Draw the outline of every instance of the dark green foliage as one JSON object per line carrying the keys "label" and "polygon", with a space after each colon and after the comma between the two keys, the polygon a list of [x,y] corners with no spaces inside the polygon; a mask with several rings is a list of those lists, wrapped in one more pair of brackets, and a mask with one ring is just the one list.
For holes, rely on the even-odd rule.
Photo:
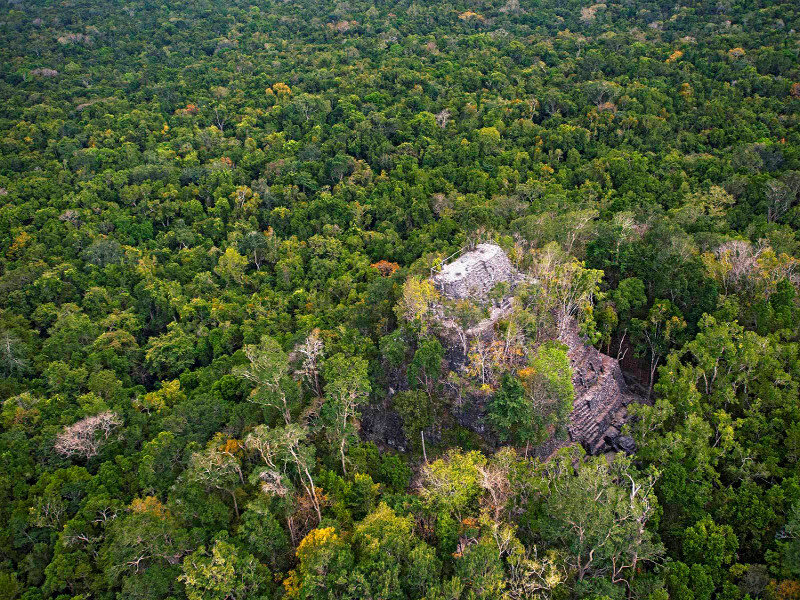
{"label": "dark green foliage", "polygon": [[690,567],[680,561],[670,564],[666,579],[667,587],[671,598],[683,600],[710,600],[714,589],[713,581],[701,564],[694,564]]}
{"label": "dark green foliage", "polygon": [[288,546],[288,536],[277,519],[270,510],[267,502],[263,499],[259,498],[249,504],[243,514],[235,539],[240,542],[244,548],[248,548],[263,562],[269,565],[272,569],[283,570],[286,565],[286,553]]}
{"label": "dark green foliage", "polygon": [[545,440],[551,427],[563,436],[563,429],[573,405],[574,395],[571,369],[565,348],[557,344],[546,343],[538,348],[528,367],[521,370],[519,374],[525,378],[524,384],[518,377],[510,373],[504,373],[499,389],[494,396],[489,407],[488,419],[495,429],[501,442],[511,441],[516,444],[537,444]]}
{"label": "dark green foliage", "polygon": [[739,546],[738,541],[730,526],[718,526],[708,517],[707,517],[685,531],[682,552],[684,560],[689,564],[698,565],[703,565],[705,571],[718,586],[724,573],[724,568],[732,563]]}
{"label": "dark green foliage", "polygon": [[423,391],[419,390],[410,390],[397,393],[393,398],[392,403],[394,409],[399,414],[403,421],[403,429],[408,440],[416,447],[421,448],[421,431],[434,425],[435,411],[434,401]]}
{"label": "dark green foliage", "polygon": [[412,470],[404,460],[397,454],[385,452],[381,453],[373,442],[359,444],[349,450],[348,456],[357,472],[366,473],[375,481],[385,485],[388,489],[398,492],[404,492],[409,485],[412,475]]}
{"label": "dark green foliage", "polygon": [[405,337],[409,334],[403,328],[399,328],[380,339],[380,349],[382,354],[392,367],[398,367],[403,364],[409,351],[409,344]]}
{"label": "dark green foliage", "polygon": [[488,416],[490,422],[497,431],[498,437],[501,442],[512,441],[516,443],[523,443],[533,438],[535,434],[533,422],[533,413],[531,404],[525,396],[525,390],[518,378],[509,373],[503,375],[500,388],[493,397]]}
{"label": "dark green foliage", "polygon": [[436,386],[436,382],[440,379],[441,373],[441,364],[444,354],[444,349],[441,344],[437,339],[424,339],[420,343],[407,369],[409,384],[413,389],[420,389],[430,393]]}

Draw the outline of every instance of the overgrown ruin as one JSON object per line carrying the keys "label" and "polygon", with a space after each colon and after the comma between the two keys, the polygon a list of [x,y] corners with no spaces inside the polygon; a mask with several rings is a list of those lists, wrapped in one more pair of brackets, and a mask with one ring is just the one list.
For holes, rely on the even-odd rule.
{"label": "overgrown ruin", "polygon": [[[589,452],[594,454],[609,450],[633,451],[632,440],[621,435],[621,430],[627,419],[627,405],[639,398],[629,389],[617,360],[600,352],[581,335],[575,317],[568,316],[559,339],[569,348],[568,354],[573,373],[575,398],[568,428],[570,441],[580,443]],[[472,338],[490,333],[496,322],[507,315],[511,308],[511,293],[515,285],[524,279],[500,246],[490,243],[481,243],[473,250],[462,254],[454,261],[443,266],[433,279],[438,290],[449,300],[469,300],[485,302],[490,291],[499,283],[509,283],[507,297],[496,299],[489,308],[489,316],[465,333]],[[560,444],[552,439],[542,450],[546,452]],[[445,331],[454,327],[446,318],[443,322]],[[455,341],[454,336],[443,333],[451,342]]]}
{"label": "overgrown ruin", "polygon": [[[449,416],[459,425],[476,433],[491,444],[493,436],[486,418],[493,393],[470,373],[468,366],[477,346],[491,349],[509,342],[502,331],[518,305],[519,285],[539,285],[536,280],[516,269],[500,246],[492,243],[481,243],[472,250],[460,253],[453,262],[446,262],[430,277],[440,297],[432,308],[432,328],[445,350],[443,371],[457,376],[445,386],[453,396]],[[633,440],[620,434],[627,419],[627,405],[640,399],[627,384],[617,360],[600,352],[581,333],[575,316],[568,316],[560,321],[553,314],[558,340],[566,346],[571,369],[575,396],[567,427],[567,439],[559,439],[554,433],[540,446],[528,450],[541,457],[547,457],[556,449],[570,443],[579,443],[591,454],[613,451],[634,452]],[[391,400],[381,406],[369,407],[363,411],[362,431],[368,438],[399,450],[407,450],[410,442],[403,433],[403,421],[391,407]],[[408,388],[405,373],[387,368],[389,397]],[[440,439],[442,427],[438,424],[425,431],[425,438],[432,442]],[[466,304],[473,310],[473,320],[465,320],[457,315]],[[523,348],[532,342],[523,336],[519,343]],[[461,387],[457,380],[474,382]],[[516,360],[524,360],[524,349]],[[518,362],[514,368],[525,366]],[[498,284],[507,284],[498,290]]]}

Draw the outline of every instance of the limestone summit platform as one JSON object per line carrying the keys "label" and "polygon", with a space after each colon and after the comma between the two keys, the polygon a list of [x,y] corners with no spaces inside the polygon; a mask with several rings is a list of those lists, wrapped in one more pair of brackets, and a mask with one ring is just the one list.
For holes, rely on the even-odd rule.
{"label": "limestone summit platform", "polygon": [[456,260],[443,266],[440,272],[433,277],[436,287],[446,296],[452,299],[479,298],[485,298],[494,286],[501,282],[507,282],[512,283],[515,279],[516,272],[509,259],[501,247],[491,243],[481,243],[472,251],[464,253]]}

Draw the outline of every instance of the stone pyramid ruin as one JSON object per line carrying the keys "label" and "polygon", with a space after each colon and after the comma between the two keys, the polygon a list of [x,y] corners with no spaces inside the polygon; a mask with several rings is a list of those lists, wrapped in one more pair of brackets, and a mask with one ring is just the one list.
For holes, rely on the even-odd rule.
{"label": "stone pyramid ruin", "polygon": [[[632,440],[621,435],[621,429],[627,420],[627,405],[640,399],[629,389],[617,360],[602,353],[591,345],[578,331],[578,324],[574,317],[568,317],[569,321],[559,340],[568,346],[575,390],[575,399],[568,428],[570,441],[580,443],[589,452],[595,454],[610,450],[633,451]],[[437,289],[447,298],[453,300],[469,299],[479,302],[485,301],[489,293],[498,283],[505,282],[512,288],[525,278],[512,264],[501,247],[493,243],[481,243],[473,250],[461,253],[457,259],[444,265],[432,278]],[[489,335],[496,321],[505,316],[512,305],[509,298],[501,299],[490,312],[490,316],[469,331],[470,336]],[[454,347],[457,343],[454,338],[449,340]]]}
{"label": "stone pyramid ruin", "polygon": [[451,299],[463,299],[470,298],[479,300],[485,299],[490,291],[499,283],[504,282],[512,284],[520,278],[518,273],[501,247],[492,243],[481,243],[473,250],[462,254],[454,261],[443,265],[440,272],[433,276],[433,283],[442,294]]}

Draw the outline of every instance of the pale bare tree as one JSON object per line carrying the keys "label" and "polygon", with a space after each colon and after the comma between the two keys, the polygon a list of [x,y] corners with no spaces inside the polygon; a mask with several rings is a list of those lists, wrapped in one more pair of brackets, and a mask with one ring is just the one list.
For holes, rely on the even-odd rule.
{"label": "pale bare tree", "polygon": [[68,509],[60,496],[55,497],[49,494],[38,499],[35,506],[30,508],[31,518],[31,523],[36,527],[49,528],[58,531],[62,529],[64,518]]}
{"label": "pale bare tree", "polygon": [[227,119],[224,112],[220,113],[219,108],[215,106],[213,109],[214,113],[213,121],[216,126],[222,133],[224,130]]}
{"label": "pale bare tree", "polygon": [[470,376],[479,378],[481,384],[489,384],[493,383],[495,379],[492,367],[492,342],[486,342],[483,338],[479,337],[471,343],[468,357],[467,372]]}
{"label": "pale bare tree", "polygon": [[64,429],[61,433],[57,435],[54,448],[57,453],[65,457],[78,456],[88,459],[98,454],[99,450],[105,441],[109,438],[113,431],[123,423],[122,419],[115,413],[111,411],[106,411],[96,415],[87,417]]}
{"label": "pale bare tree", "polygon": [[321,337],[319,328],[314,328],[304,342],[297,347],[297,351],[303,356],[303,362],[301,367],[298,372],[309,384],[317,397],[322,397],[322,391],[319,379],[320,368],[319,361],[324,355],[324,343]]}
{"label": "pale bare tree", "polygon": [[576,316],[578,312],[591,304],[599,290],[599,284],[603,275],[603,271],[586,268],[583,263],[566,255],[555,241],[534,252],[532,274],[541,287],[543,293],[540,298],[545,299],[550,305],[541,308],[554,310],[558,326],[558,338],[562,337],[570,326],[571,318]]}
{"label": "pale bare tree", "polygon": [[800,193],[800,172],[792,171],[787,173],[779,179],[773,179],[767,182],[765,192],[767,200],[767,216],[768,222],[776,222],[785,215],[797,200]]}
{"label": "pale bare tree", "polygon": [[800,270],[800,261],[785,253],[777,253],[762,239],[756,245],[744,240],[731,240],[720,245],[713,253],[703,254],[703,260],[711,275],[721,283],[726,292],[733,291],[741,292],[746,290],[750,292],[760,291],[769,295],[773,293],[779,281],[786,279],[796,286],[800,285],[798,274]]}
{"label": "pale bare tree", "polygon": [[521,12],[519,0],[507,0],[504,6],[499,9],[499,12],[504,13],[513,13],[515,14]]}
{"label": "pale bare tree", "polygon": [[0,332],[0,369],[7,375],[12,375],[24,371],[30,362],[23,355],[24,353],[22,341],[15,334],[8,330],[4,329]]}
{"label": "pale bare tree", "polygon": [[527,317],[526,313],[519,307],[515,298],[511,298],[511,304],[512,308],[507,317],[507,323],[505,335],[503,337],[503,344],[500,358],[503,366],[506,369],[514,366],[518,366],[525,356],[526,337],[524,327],[524,322]]}
{"label": "pale bare tree", "polygon": [[565,251],[569,254],[582,255],[585,244],[591,239],[594,231],[594,223],[599,216],[599,212],[595,209],[587,209],[585,210],[573,211],[565,215],[564,224],[564,245]]}
{"label": "pale bare tree", "polygon": [[563,559],[555,551],[541,552],[535,545],[529,549],[517,541],[507,559],[507,595],[510,600],[525,600],[532,599],[547,600],[552,597],[554,590],[566,581],[567,575]]}
{"label": "pale bare tree", "polygon": [[616,524],[622,531],[626,543],[612,546],[611,560],[611,579],[613,583],[624,583],[629,590],[631,585],[630,579],[638,570],[641,562],[652,562],[661,556],[662,550],[652,539],[646,530],[647,523],[656,511],[654,490],[657,478],[651,474],[638,482],[626,470],[623,475],[628,481],[630,487],[624,484],[628,493],[619,500],[616,506]]}
{"label": "pale bare tree", "polygon": [[556,525],[551,532],[553,539],[561,542],[566,552],[566,563],[573,569],[578,580],[609,573],[614,581],[629,585],[641,563],[659,561],[665,551],[645,525],[656,512],[654,489],[657,475],[638,476],[628,457],[617,456],[610,466],[605,458],[597,457],[581,464],[576,474],[574,470],[573,455],[562,455],[554,460],[562,463],[562,474],[549,478],[550,493],[547,502],[548,509],[552,511]]}
{"label": "pale bare tree", "polygon": [[356,438],[358,429],[359,406],[366,400],[371,390],[368,375],[368,361],[358,357],[347,358],[342,355],[335,355],[326,362],[326,374],[328,379],[325,390],[325,403],[329,408],[326,414],[327,433],[339,447],[343,473],[346,474],[346,450],[349,443]]}
{"label": "pale bare tree", "polygon": [[720,245],[714,253],[720,264],[719,276],[727,294],[730,288],[735,288],[740,286],[756,268],[759,257],[764,249],[764,245],[759,243],[755,246],[746,240],[731,240]]}
{"label": "pale bare tree", "polygon": [[504,512],[508,502],[516,492],[513,488],[510,479],[510,470],[517,459],[516,452],[510,448],[504,448],[494,455],[488,464],[477,466],[479,477],[479,484],[485,493],[481,501],[482,506],[490,515],[493,521],[499,521]]}
{"label": "pale bare tree", "polygon": [[435,115],[435,119],[438,126],[443,129],[445,128],[451,116],[451,112],[446,108],[441,111]]}

